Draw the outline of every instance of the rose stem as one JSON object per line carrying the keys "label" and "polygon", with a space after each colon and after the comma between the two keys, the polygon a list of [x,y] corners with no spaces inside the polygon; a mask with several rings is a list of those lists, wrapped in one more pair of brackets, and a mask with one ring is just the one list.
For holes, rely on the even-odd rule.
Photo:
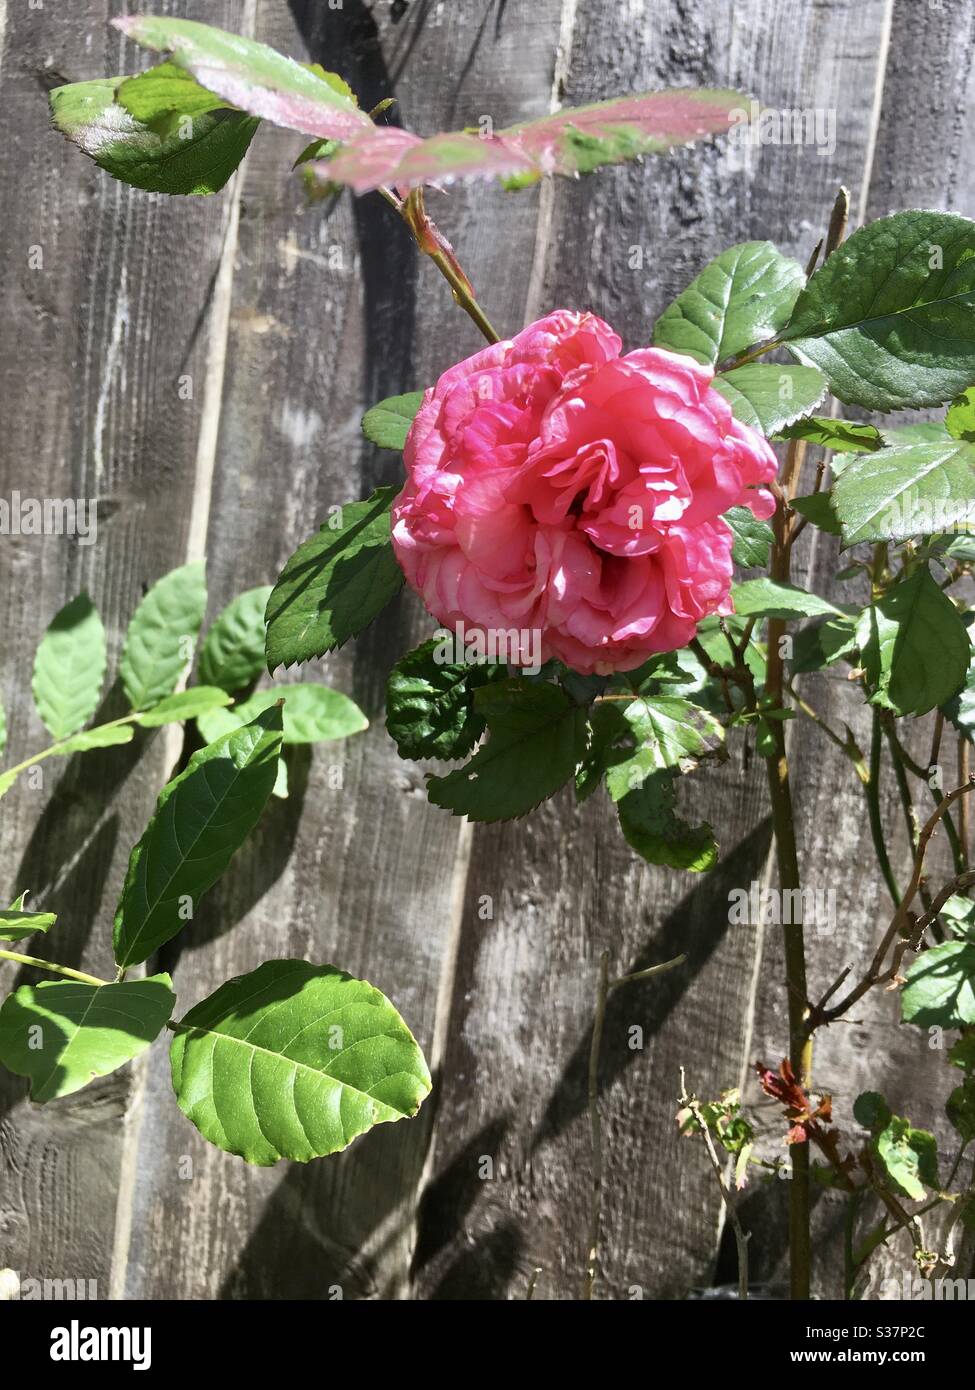
{"label": "rose stem", "polygon": [[499,343],[500,337],[476,299],[471,284],[450,247],[425,212],[422,188],[415,189],[404,199],[400,199],[392,189],[382,187],[377,190],[398,213],[409,228],[419,250],[433,261],[452,289],[454,300],[469,316],[489,343]]}
{"label": "rose stem", "polygon": [[[781,718],[768,721],[776,752],[766,761],[781,894],[801,891],[793,806],[786,748],[785,723]],[[805,1090],[810,1086],[812,1061],[812,1035],[805,1025],[808,1002],[804,933],[802,922],[783,924],[791,1062],[794,1073]],[[793,1177],[790,1183],[790,1292],[792,1300],[808,1300],[811,1293],[810,1179],[808,1144],[795,1144],[792,1150]],[[781,490],[774,520],[774,536],[769,575],[776,582],[789,583],[791,572],[791,541],[787,507],[799,484],[805,450],[803,441],[793,440],[789,445],[780,478]],[[785,676],[780,644],[786,625],[781,619],[769,619],[767,633],[768,648],[766,690],[774,707],[784,708]],[[832,210],[824,257],[828,258],[846,234],[849,194],[841,186]]]}

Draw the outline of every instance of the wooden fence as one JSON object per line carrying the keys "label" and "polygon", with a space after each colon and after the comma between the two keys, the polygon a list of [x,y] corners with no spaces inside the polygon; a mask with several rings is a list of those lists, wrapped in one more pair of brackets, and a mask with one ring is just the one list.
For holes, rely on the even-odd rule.
{"label": "wooden fence", "polygon": [[[750,1080],[754,1058],[778,1061],[786,1042],[779,933],[728,923],[728,892],[765,874],[770,838],[762,764],[738,758],[695,783],[694,806],[717,828],[723,859],[707,878],[647,869],[629,850],[601,796],[578,810],[567,792],[519,823],[471,828],[426,804],[420,770],[400,760],[383,727],[383,682],[394,657],[431,630],[417,602],[405,598],[320,669],[370,714],[370,732],[305,759],[193,926],[159,964],[174,971],[182,1008],[270,955],[333,961],[388,991],[418,1036],[437,1075],[434,1095],[414,1122],[379,1128],[339,1158],[260,1171],[207,1146],[173,1103],[166,1048],[62,1101],[33,1108],[18,1078],[0,1082],[0,1263],[31,1277],[96,1279],[100,1296],[148,1298],[370,1298],[520,1298],[538,1266],[537,1298],[576,1297],[584,1268],[590,1184],[586,1070],[598,957],[606,947],[620,972],[688,952],[687,968],[613,995],[600,1074],[607,1181],[598,1297],[674,1297],[729,1276],[716,1188],[701,1147],[676,1136],[678,1067],[702,1095],[742,1082],[760,1114],[773,1118]],[[0,559],[10,755],[44,746],[28,690],[33,648],[53,613],[84,587],[101,607],[116,656],[126,620],[147,586],[175,565],[206,556],[212,615],[241,589],[269,581],[331,506],[398,478],[400,461],[361,440],[359,417],[378,398],[427,384],[479,339],[378,197],[307,205],[289,166],[301,138],[265,127],[229,188],[211,199],[165,199],[116,184],[48,128],[49,87],[142,66],[145,58],[107,24],[121,3],[1,0],[0,494],[99,498],[98,542],[3,536]],[[711,256],[732,242],[767,237],[803,261],[818,240],[839,182],[850,187],[856,222],[910,205],[975,214],[971,167],[974,9],[968,0],[603,0],[156,0],[148,7],[245,32],[346,75],[367,108],[393,94],[403,121],[421,131],[544,115],[556,97],[570,103],[672,84],[736,86],[771,107],[824,112],[821,143],[768,144],[735,154],[719,144],[518,193],[465,185],[432,202],[497,327],[510,334],[552,306],[591,307],[639,347],[655,316]],[[107,968],[111,920],[128,853],[180,748],[163,732],[49,769],[42,789],[21,781],[0,808],[2,893],[25,889],[62,916],[48,940],[55,959]],[[812,988],[870,950],[885,909],[856,780],[843,758],[809,728],[795,726],[792,745],[808,882],[838,894],[838,931],[813,940]],[[818,1044],[817,1082],[849,1099],[870,1080],[916,1122],[938,1127],[945,1062],[918,1031],[898,1026],[896,998],[881,994]],[[753,1278],[777,1283],[784,1272],[786,1182],[754,1185],[741,1212],[752,1235]],[[815,1205],[819,1287],[835,1294],[841,1277],[843,1203],[823,1191]],[[839,675],[809,679],[810,698],[837,721],[860,718]],[[823,542],[801,564],[821,584],[834,559]],[[879,1259],[878,1273],[903,1271],[909,1254],[900,1244]]]}

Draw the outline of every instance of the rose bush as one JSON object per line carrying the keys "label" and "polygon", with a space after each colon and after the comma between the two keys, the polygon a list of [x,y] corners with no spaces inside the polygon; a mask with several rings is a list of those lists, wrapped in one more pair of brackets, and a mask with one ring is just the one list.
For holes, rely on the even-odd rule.
{"label": "rose bush", "polygon": [[393,509],[393,542],[403,572],[439,622],[471,631],[514,629],[540,632],[542,660],[556,658],[584,674],[633,669],[653,654],[686,646],[704,616],[731,611],[732,535],[721,514],[743,504],[761,517],[771,515],[775,501],[760,485],[774,479],[777,464],[768,442],[734,417],[727,401],[711,386],[713,372],[690,358],[651,347],[621,355],[621,339],[596,315],[559,310],[452,367],[427,391],[403,452],[409,478]]}

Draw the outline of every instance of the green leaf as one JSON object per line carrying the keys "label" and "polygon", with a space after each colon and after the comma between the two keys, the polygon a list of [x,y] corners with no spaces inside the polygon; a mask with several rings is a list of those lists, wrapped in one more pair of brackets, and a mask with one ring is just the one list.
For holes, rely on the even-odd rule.
{"label": "green leaf", "polygon": [[975,1032],[968,1030],[961,1035],[949,1050],[948,1057],[949,1063],[975,1075]]}
{"label": "green leaf", "polygon": [[360,110],[345,86],[329,81],[308,65],[301,64],[254,40],[194,21],[149,15],[115,18],[114,25],[146,49],[172,53],[172,63],[189,72],[204,87],[239,109],[290,129],[324,138],[343,140],[374,127],[368,117]]}
{"label": "green leaf", "polygon": [[368,728],[368,719],[354,702],[339,692],[314,684],[279,685],[270,690],[259,691],[232,708],[215,709],[203,714],[197,721],[201,734],[208,744],[249,722],[283,700],[283,744],[288,745],[332,741],[350,736]]}
{"label": "green leaf", "polygon": [[874,222],[857,231],[837,248],[800,294],[792,317],[780,339],[801,359],[824,372],[832,392],[845,402],[880,411],[941,404],[965,389],[975,376],[975,222],[952,213],[907,211]]}
{"label": "green leaf", "polygon": [[932,1133],[911,1127],[909,1120],[894,1116],[877,1137],[876,1152],[887,1175],[896,1186],[912,1200],[921,1200],[926,1196],[926,1186],[936,1190],[940,1187],[937,1169],[937,1141]]}
{"label": "green leaf", "polygon": [[921,1027],[958,1028],[975,1023],[975,944],[964,940],[950,940],[924,951],[905,971],[906,982],[901,995],[902,1019]]}
{"label": "green leaf", "polygon": [[896,541],[953,531],[975,531],[975,444],[948,441],[888,447],[853,461],[832,486],[833,506],[841,524],[845,547],[862,542]]}
{"label": "green leaf", "polygon": [[710,263],[660,316],[653,328],[653,345],[691,356],[710,366],[737,354],[771,336],[785,326],[805,278],[800,264],[782,255],[769,241],[750,241],[730,247]]}
{"label": "green leaf", "polygon": [[25,892],[5,911],[0,909],[0,940],[11,942],[23,939],[39,931],[46,932],[55,924],[57,917],[56,913],[24,911],[24,904],[26,897]]}
{"label": "green leaf", "polygon": [[[61,742],[50,750],[52,755],[69,756],[85,752],[128,743],[134,738],[134,730],[130,724],[106,724],[74,735]],[[0,772],[0,799],[13,786],[21,772],[26,770],[23,766],[4,772]]]}
{"label": "green leaf", "polygon": [[17,1075],[30,1077],[32,1099],[39,1103],[76,1092],[97,1077],[107,1075],[144,1051],[164,1028],[176,1003],[169,975],[161,974],[147,978],[98,986],[74,981],[45,982],[17,989],[0,1007],[0,1062]]}
{"label": "green leaf", "polygon": [[291,556],[273,590],[267,606],[266,658],[269,671],[318,657],[358,635],[399,592],[404,578],[393,551],[390,534],[390,509],[398,489],[390,487],[378,489],[368,500],[347,505]]}
{"label": "green leaf", "polygon": [[[965,682],[957,694],[943,704],[941,708],[944,715],[952,723],[959,733],[971,741],[975,738],[975,649],[973,649],[969,661]],[[975,620],[975,614],[969,613],[962,618],[968,629],[970,641]]]}
{"label": "green leaf", "polygon": [[907,579],[899,581],[882,599],[864,609],[857,627],[857,642],[869,682],[875,689],[870,702],[892,710],[896,715],[923,714],[949,700],[965,683],[971,651],[968,633],[960,614],[933,578],[925,565]]}
{"label": "green leaf", "polygon": [[171,1049],[173,1085],[180,1108],[209,1142],[252,1163],[269,1167],[282,1158],[303,1162],[341,1150],[373,1126],[415,1115],[432,1085],[420,1047],[393,1005],[376,988],[328,965],[317,966],[301,960],[271,960],[246,975],[231,980],[194,1008],[179,1023]]}
{"label": "green leaf", "polygon": [[885,444],[898,447],[905,444],[928,443],[943,443],[950,438],[943,422],[934,422],[927,421],[894,427],[884,425],[879,429]]}
{"label": "green leaf", "polygon": [[947,924],[951,932],[957,937],[972,939],[975,932],[975,902],[968,898],[954,893],[942,904],[938,914],[941,920]]}
{"label": "green leaf", "polygon": [[189,662],[206,607],[206,586],[203,562],[194,562],[172,571],[152,586],[136,610],[127,630],[120,666],[122,685],[134,711],[146,709],[172,693]]}
{"label": "green leaf", "polygon": [[39,715],[55,740],[66,738],[81,728],[96,710],[106,670],[107,661],[104,629],[98,613],[88,595],[83,593],[60,610],[49,626],[36,653],[32,684],[33,695]]}
{"label": "green leaf", "polygon": [[495,821],[520,817],[551,796],[572,777],[586,750],[586,713],[559,686],[517,678],[485,684],[474,695],[475,711],[485,719],[491,736],[468,763],[443,777],[428,776],[428,796],[432,803],[475,821]]}
{"label": "green leaf", "polygon": [[946,1103],[946,1113],[950,1122],[959,1134],[966,1145],[975,1140],[975,1077],[970,1076],[951,1092]]}
{"label": "green leaf", "polygon": [[102,79],[66,85],[52,90],[49,97],[54,125],[108,174],[130,185],[150,191],[181,195],[205,195],[219,191],[233,174],[246,153],[259,122],[239,112],[212,109],[212,97],[190,97],[191,106],[204,108],[201,115],[170,113],[147,123],[133,116],[120,101],[120,92],[127,91],[139,105],[152,76],[150,72],[136,79]]}
{"label": "green leaf", "polygon": [[856,617],[843,616],[817,620],[802,627],[796,635],[793,658],[788,664],[792,676],[822,669],[845,657],[849,657],[856,648]]}
{"label": "green leaf", "polygon": [[164,788],[151,821],[131,854],[126,878],[115,920],[114,943],[117,963],[126,968],[147,959],[158,947],[178,933],[196,911],[202,898],[227,868],[233,856],[256,823],[275,784],[281,739],[281,711],[276,707],[262,714],[253,722],[195,753],[185,770]]}
{"label": "green leaf", "polygon": [[388,677],[386,697],[386,726],[402,758],[417,759],[430,757],[448,760],[464,757],[474,746],[486,727],[484,716],[475,708],[474,693],[477,688],[500,678],[507,672],[505,667],[489,663],[477,664],[446,659],[455,653],[452,639],[434,638],[420,646],[399,661]]}
{"label": "green leaf", "polygon": [[755,517],[749,508],[743,506],[730,509],[722,518],[731,531],[734,538],[732,557],[735,563],[743,567],[764,567],[768,564],[769,552],[774,534],[769,523]]}
{"label": "green leaf", "polygon": [[219,687],[229,692],[236,691],[254,682],[264,672],[265,628],[264,616],[272,590],[272,586],[260,586],[243,592],[224,608],[208,631],[201,647],[198,664],[201,684]]}
{"label": "green leaf", "polygon": [[223,99],[199,84],[190,73],[171,62],[164,62],[140,74],[120,80],[115,100],[139,122],[148,125],[187,116],[193,117],[226,108],[227,104]]}
{"label": "green leaf", "polygon": [[876,1092],[867,1091],[860,1094],[855,1101],[853,1107],[853,1113],[855,1118],[860,1125],[867,1129],[878,1131],[885,1129],[892,1119],[892,1113],[886,1101],[882,1095]]}
{"label": "green leaf", "polygon": [[724,730],[718,719],[685,699],[671,696],[643,697],[626,704],[619,714],[631,748],[609,767],[606,776],[607,787],[614,801],[621,801],[628,793],[638,789],[649,776],[665,769],[683,769],[698,758],[711,752],[724,742]]}
{"label": "green leaf", "polygon": [[370,409],[362,418],[362,430],[367,439],[379,447],[400,451],[404,448],[410,427],[423,401],[424,391],[417,391],[388,398]]}
{"label": "green leaf", "polygon": [[626,756],[626,751],[620,752],[620,743],[629,736],[629,727],[615,703],[607,702],[594,705],[590,710],[588,720],[588,742],[586,750],[575,772],[575,788],[578,801],[583,802],[598,788],[607,770],[617,758]]}
{"label": "green leaf", "polygon": [[[722,665],[730,663],[731,655],[725,631],[729,632],[738,646],[743,642],[747,618],[736,614],[723,617],[714,616],[707,618],[698,625],[697,640],[712,661]],[[766,669],[765,656],[753,636],[745,647],[745,661],[755,678],[758,688],[764,684]],[[679,655],[681,665],[690,670],[694,668],[687,667],[686,653],[682,651]],[[720,704],[721,711],[726,712],[727,707],[722,697]],[[668,693],[690,694],[691,692],[674,690]],[[707,676],[708,681],[713,685],[712,677]]]}
{"label": "green leaf", "polygon": [[107,724],[78,733],[59,745],[56,751],[59,756],[72,756],[76,754],[124,745],[132,741],[135,732],[131,724]]}
{"label": "green leaf", "polygon": [[399,188],[469,177],[501,178],[507,188],[522,188],[549,174],[576,176],[597,168],[691,143],[702,136],[727,132],[736,112],[744,112],[748,102],[740,94],[725,90],[683,89],[630,95],[570,109],[486,135],[467,131],[444,132],[423,140],[406,132],[380,127],[364,133],[345,143],[332,158],[312,168],[326,181],[349,184],[358,194],[387,184]]}
{"label": "green leaf", "polygon": [[975,386],[972,386],[953,400],[945,418],[944,426],[950,437],[975,444]]}
{"label": "green leaf", "polygon": [[338,149],[340,142],[322,139],[314,139],[305,146],[293,163],[292,169],[296,169],[312,161],[329,158]]}
{"label": "green leaf", "polygon": [[837,535],[841,534],[840,523],[834,511],[830,494],[821,492],[806,496],[793,498],[789,505],[801,515],[805,517],[819,529],[829,534]]}
{"label": "green leaf", "polygon": [[833,604],[817,595],[806,591],[794,585],[774,581],[764,576],[731,585],[731,595],[738,617],[780,618],[785,620],[822,615],[841,615],[841,611]]}
{"label": "green leaf", "polygon": [[786,439],[797,439],[829,449],[836,453],[851,453],[872,452],[882,448],[883,440],[879,430],[871,425],[823,416],[810,416],[799,420],[780,431],[779,437]]}
{"label": "green leaf", "polygon": [[190,720],[229,704],[231,698],[223,689],[202,685],[193,687],[165,698],[140,716],[136,722],[142,727],[153,728],[170,723]]}
{"label": "green leaf", "polygon": [[676,814],[676,784],[679,774],[673,771],[661,771],[646,777],[638,789],[626,792],[617,803],[620,824],[625,838],[632,848],[648,863],[699,872],[709,869],[717,862],[718,848],[712,829],[706,822],[695,827]]}
{"label": "green leaf", "polygon": [[712,384],[728,401],[736,418],[767,437],[772,437],[796,419],[809,413],[822,399],[826,392],[826,379],[813,368],[758,363],[744,366],[716,375]]}

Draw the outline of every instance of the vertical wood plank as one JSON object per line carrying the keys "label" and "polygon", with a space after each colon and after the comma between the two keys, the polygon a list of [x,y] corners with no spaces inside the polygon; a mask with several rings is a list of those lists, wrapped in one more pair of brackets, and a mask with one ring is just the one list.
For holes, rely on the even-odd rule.
{"label": "vertical wood plank", "polygon": [[[531,1267],[542,1266],[536,1297],[577,1297],[584,1267],[590,1180],[585,1072],[598,954],[608,947],[617,973],[688,952],[687,968],[620,993],[608,1012],[601,1076],[606,1176],[600,1291],[603,1297],[674,1297],[712,1277],[720,1222],[719,1201],[703,1154],[677,1138],[674,1122],[681,1064],[702,1096],[738,1083],[752,1055],[752,1009],[759,972],[780,980],[776,941],[763,962],[760,932],[728,925],[728,890],[762,878],[768,842],[764,768],[736,760],[688,780],[683,803],[716,827],[725,855],[716,873],[702,879],[642,867],[624,844],[607,805],[588,804],[579,812],[565,793],[523,823],[475,831],[437,1143],[437,1173],[424,1202],[416,1286],[419,1297],[523,1297]],[[627,349],[646,343],[651,321],[711,256],[733,242],[765,236],[805,260],[841,179],[859,185],[868,151],[884,4],[640,3],[619,11],[582,0],[578,7],[567,78],[566,103],[673,84],[732,85],[775,107],[821,107],[837,113],[835,149],[825,155],[811,145],[761,147],[738,172],[723,149],[707,146],[554,188],[548,261],[539,277],[543,305],[593,308],[621,330]],[[485,894],[495,902],[494,920],[478,921],[478,903]],[[632,1027],[643,1029],[642,1049],[630,1049]],[[493,1179],[483,1181],[483,1158],[493,1159]]]}
{"label": "vertical wood plank", "polygon": [[[201,371],[207,340],[208,263],[219,254],[225,199],[172,201],[125,188],[100,171],[50,128],[46,93],[54,85],[148,65],[107,23],[116,6],[90,0],[70,7],[8,7],[0,81],[4,136],[0,152],[0,201],[3,205],[0,318],[6,330],[0,356],[4,448],[0,461],[0,494],[9,497],[98,499],[97,542],[54,536],[0,536],[0,587],[6,603],[2,694],[10,726],[7,759],[18,761],[50,742],[31,705],[30,674],[36,644],[54,613],[84,587],[102,610],[115,663],[126,621],[148,585],[185,558],[194,485],[199,405],[177,397],[178,376]],[[4,902],[26,887],[34,903],[61,914],[44,944],[54,959],[101,973],[110,969],[112,916],[135,827],[144,823],[172,760],[163,737],[142,735],[126,748],[43,764],[43,779],[24,775],[0,807]],[[132,1070],[125,1070],[44,1109],[28,1105],[25,1083],[4,1072],[0,1081],[0,1259],[25,1277],[95,1280],[101,1298],[108,1293]],[[237,24],[241,5],[229,0],[218,5],[170,4],[169,11]],[[118,689],[106,690],[100,718],[125,712]],[[4,990],[31,977],[4,966]]]}
{"label": "vertical wood plank", "polygon": [[[425,384],[480,341],[432,266],[420,266],[403,227],[378,198],[306,206],[299,180],[288,171],[302,140],[285,132],[263,131],[251,154],[243,192],[224,403],[207,548],[215,607],[243,587],[272,580],[293,548],[337,505],[402,476],[400,457],[365,446],[358,427],[364,408],[386,395]],[[274,807],[181,944],[177,978],[183,1007],[268,956],[293,954],[336,963],[388,991],[434,1061],[438,1000],[451,967],[466,848],[460,825],[426,803],[421,769],[400,761],[382,725],[385,678],[394,660],[433,629],[415,601],[408,599],[386,613],[356,644],[289,677],[320,679],[352,694],[375,723],[367,735],[321,749],[295,773],[290,801]],[[327,1297],[338,1284],[346,1297],[398,1296],[406,1290],[416,1197],[434,1112],[432,1102],[413,1123],[379,1129],[337,1159],[262,1173],[206,1146],[173,1105],[165,1055],[154,1056],[139,1165],[141,1181],[127,1286],[133,1296]],[[287,52],[321,62],[348,77],[366,109],[392,93],[403,120],[425,130],[490,113],[499,123],[547,110],[560,12],[554,0],[487,17],[463,7],[413,6],[405,14],[347,1],[341,10],[299,3],[259,6],[258,36]],[[502,326],[521,321],[534,244],[537,194],[521,199],[457,189],[429,200]]]}

